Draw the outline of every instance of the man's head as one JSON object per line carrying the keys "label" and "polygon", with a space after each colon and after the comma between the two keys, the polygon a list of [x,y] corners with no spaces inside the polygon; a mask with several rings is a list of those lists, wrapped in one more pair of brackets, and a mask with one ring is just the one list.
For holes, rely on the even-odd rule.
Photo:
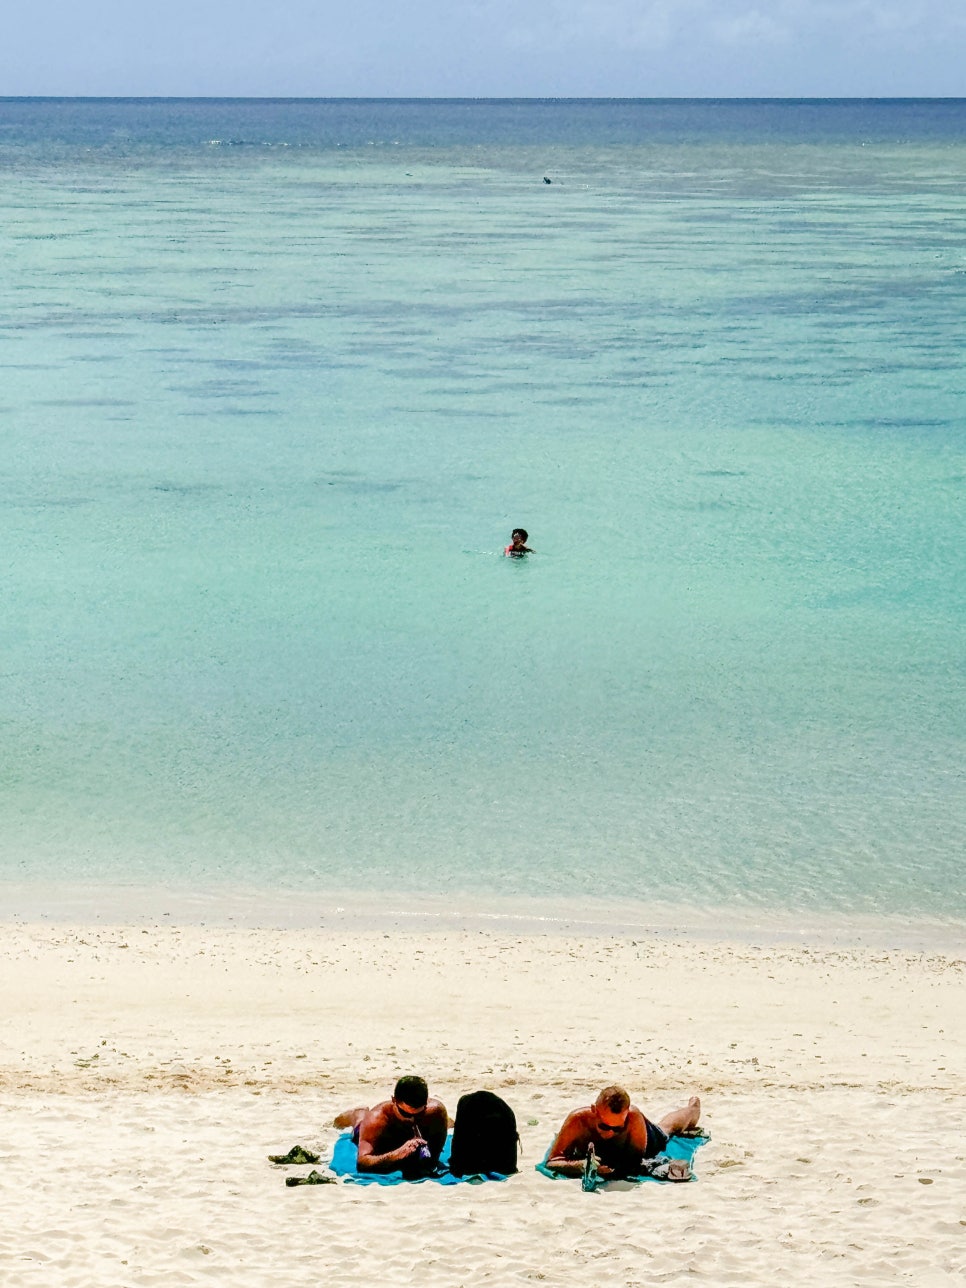
{"label": "man's head", "polygon": [[520,528],[515,528],[511,534],[511,538],[514,544],[525,544],[528,539],[528,534],[527,530]]}
{"label": "man's head", "polygon": [[394,1089],[392,1099],[395,1110],[403,1119],[415,1119],[425,1108],[428,1101],[428,1087],[426,1081],[422,1078],[411,1074],[398,1079]]}
{"label": "man's head", "polygon": [[605,1088],[598,1096],[594,1106],[597,1130],[606,1136],[618,1135],[626,1126],[630,1103],[629,1095],[625,1089],[616,1085]]}

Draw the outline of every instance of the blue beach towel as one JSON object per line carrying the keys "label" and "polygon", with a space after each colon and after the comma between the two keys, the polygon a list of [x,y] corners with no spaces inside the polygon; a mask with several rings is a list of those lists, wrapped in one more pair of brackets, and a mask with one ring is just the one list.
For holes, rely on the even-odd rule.
{"label": "blue beach towel", "polygon": [[385,1173],[357,1172],[358,1151],[350,1132],[346,1132],[336,1140],[329,1166],[334,1173],[345,1178],[350,1182],[363,1185],[375,1184],[384,1186],[405,1183],[414,1184],[430,1181],[443,1185],[455,1185],[463,1182],[476,1183],[493,1180],[504,1181],[508,1177],[498,1173],[458,1176],[453,1175],[448,1169],[452,1136],[450,1131],[440,1156],[440,1170],[438,1174],[407,1181],[401,1171]]}
{"label": "blue beach towel", "polygon": [[[683,1159],[694,1170],[694,1157],[699,1147],[710,1141],[710,1136],[684,1136],[672,1135],[660,1157],[671,1159]],[[547,1150],[541,1162],[535,1165],[535,1170],[552,1179],[575,1179],[561,1176],[546,1166],[552,1145]],[[669,1183],[655,1176],[643,1175],[644,1176],[622,1177],[621,1180],[639,1183],[650,1181],[661,1183]],[[602,1177],[599,1183],[606,1184]],[[696,1174],[690,1179],[697,1180]]]}

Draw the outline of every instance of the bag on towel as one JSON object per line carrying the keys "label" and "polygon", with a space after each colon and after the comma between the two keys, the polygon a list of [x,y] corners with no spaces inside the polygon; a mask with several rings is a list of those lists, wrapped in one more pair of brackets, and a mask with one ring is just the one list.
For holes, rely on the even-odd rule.
{"label": "bag on towel", "polygon": [[455,1176],[496,1174],[509,1175],[517,1171],[518,1134],[514,1112],[504,1100],[493,1092],[482,1090],[460,1096],[455,1116],[449,1165],[451,1171]]}

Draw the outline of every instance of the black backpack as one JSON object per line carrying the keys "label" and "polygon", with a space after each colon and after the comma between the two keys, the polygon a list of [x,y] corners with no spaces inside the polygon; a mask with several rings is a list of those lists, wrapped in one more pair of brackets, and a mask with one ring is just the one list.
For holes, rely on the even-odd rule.
{"label": "black backpack", "polygon": [[493,1173],[508,1175],[517,1172],[517,1153],[519,1140],[514,1112],[502,1098],[489,1091],[482,1090],[460,1096],[457,1107],[452,1138],[449,1167],[452,1174],[458,1176]]}

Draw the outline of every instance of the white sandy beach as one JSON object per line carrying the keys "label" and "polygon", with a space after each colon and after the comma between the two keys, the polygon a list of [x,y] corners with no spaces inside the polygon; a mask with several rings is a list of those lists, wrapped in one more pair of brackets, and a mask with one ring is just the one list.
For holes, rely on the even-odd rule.
{"label": "white sandy beach", "polygon": [[[257,930],[147,924],[71,926],[6,924],[0,954],[0,1101],[3,1111],[0,1182],[0,1282],[4,1287],[310,1283],[411,1285],[552,1284],[960,1284],[966,1271],[965,964],[961,955],[916,952],[493,931]],[[382,1098],[404,1072],[421,1072],[453,1112],[459,1093],[486,1085],[506,1095],[522,1125],[522,1172],[505,1184],[363,1188],[348,1184],[290,1188],[266,1156],[299,1143],[328,1155],[336,1133],[326,1124],[345,1105]],[[565,1113],[614,1080],[654,1118],[699,1091],[712,1141],[697,1153],[698,1184],[621,1187],[584,1195],[576,1182],[550,1182],[532,1170]]]}

